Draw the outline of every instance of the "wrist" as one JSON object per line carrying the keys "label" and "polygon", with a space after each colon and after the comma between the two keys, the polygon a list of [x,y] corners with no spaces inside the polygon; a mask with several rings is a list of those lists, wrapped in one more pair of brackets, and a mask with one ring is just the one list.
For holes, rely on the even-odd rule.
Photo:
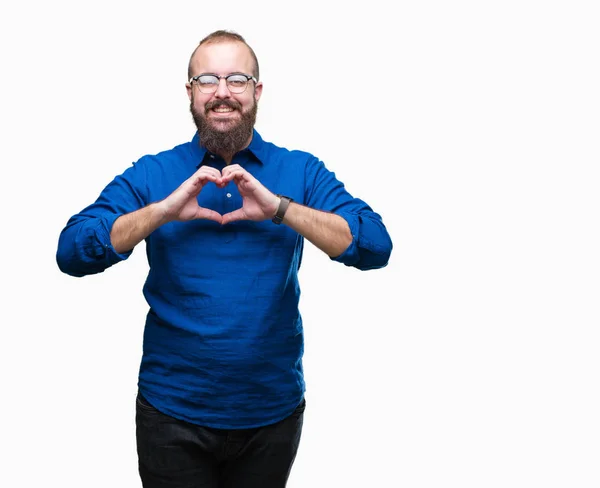
{"label": "wrist", "polygon": [[272,212],[271,211],[269,215],[272,220],[276,215],[279,208],[281,202],[281,198],[280,195],[275,195],[274,204],[274,206]]}
{"label": "wrist", "polygon": [[150,205],[149,207],[152,216],[152,220],[156,223],[157,227],[167,223],[175,219],[169,215],[168,209],[164,202],[164,199],[163,201],[157,202]]}
{"label": "wrist", "polygon": [[279,199],[279,203],[276,211],[272,219],[272,222],[278,225],[282,223],[290,203],[294,201],[292,198],[282,195],[276,195]]}

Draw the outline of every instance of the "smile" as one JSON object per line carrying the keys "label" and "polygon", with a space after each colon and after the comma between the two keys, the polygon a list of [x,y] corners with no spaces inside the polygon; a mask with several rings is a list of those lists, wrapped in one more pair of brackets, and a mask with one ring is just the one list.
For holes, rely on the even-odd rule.
{"label": "smile", "polygon": [[221,106],[223,107],[216,107],[212,109],[214,112],[219,113],[224,113],[233,112],[234,110],[233,108],[227,107]]}

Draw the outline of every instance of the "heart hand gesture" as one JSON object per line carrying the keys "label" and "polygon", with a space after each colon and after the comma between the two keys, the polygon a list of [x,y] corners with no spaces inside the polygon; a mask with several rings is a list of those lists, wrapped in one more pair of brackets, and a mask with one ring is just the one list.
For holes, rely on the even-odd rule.
{"label": "heart hand gesture", "polygon": [[212,220],[222,224],[222,217],[218,212],[202,207],[198,205],[197,197],[201,190],[209,181],[221,186],[221,174],[217,169],[207,166],[203,166],[183,183],[172,193],[160,203],[166,221],[187,221],[197,219],[203,219]]}
{"label": "heart hand gesture", "polygon": [[255,178],[238,164],[236,164],[223,168],[221,180],[217,182],[218,187],[223,187],[233,180],[237,187],[243,201],[242,207],[236,210],[223,215],[221,223],[225,224],[236,221],[243,220],[260,221],[272,218],[275,214],[279,205],[280,198],[266,188]]}

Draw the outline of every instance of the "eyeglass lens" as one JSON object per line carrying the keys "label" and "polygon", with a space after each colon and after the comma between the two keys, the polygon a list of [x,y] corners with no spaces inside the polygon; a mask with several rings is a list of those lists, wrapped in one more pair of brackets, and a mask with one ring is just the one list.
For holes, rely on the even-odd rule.
{"label": "eyeglass lens", "polygon": [[[206,93],[212,93],[216,91],[220,81],[218,77],[213,75],[203,75],[198,77],[196,81],[201,92]],[[241,93],[245,90],[249,80],[244,76],[235,74],[227,77],[226,80],[227,86],[230,91],[234,93]]]}

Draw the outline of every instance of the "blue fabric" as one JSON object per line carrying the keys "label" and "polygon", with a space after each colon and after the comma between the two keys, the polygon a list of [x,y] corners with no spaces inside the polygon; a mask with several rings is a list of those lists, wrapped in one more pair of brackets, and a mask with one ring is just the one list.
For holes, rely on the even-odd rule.
{"label": "blue fabric", "polygon": [[[160,411],[173,417],[204,426],[229,429],[256,427],[276,422],[291,414],[302,399],[305,389],[302,366],[303,346],[303,326],[298,307],[300,294],[298,272],[301,262],[304,238],[286,225],[275,225],[269,220],[261,222],[239,221],[222,226],[212,221],[197,220],[189,222],[171,222],[155,230],[146,240],[149,273],[143,291],[149,306],[144,332],[143,353],[139,375],[139,388],[145,398]],[[57,262],[63,272],[77,277],[97,273],[127,258],[131,253],[116,253],[110,242],[110,230],[118,217],[165,198],[204,163],[222,170],[225,161],[200,147],[197,133],[191,141],[156,155],[145,155],[106,186],[94,203],[69,219],[59,238]],[[320,160],[306,152],[288,150],[266,142],[254,131],[251,145],[234,156],[233,162],[241,165],[272,192],[289,196],[301,204],[340,215],[348,222],[353,238],[352,243],[335,261],[364,270],[380,268],[387,264],[392,248],[391,240],[380,216],[363,201],[353,197]],[[199,204],[224,214],[242,206],[242,199],[233,181],[222,190],[209,182],[198,196]]]}

